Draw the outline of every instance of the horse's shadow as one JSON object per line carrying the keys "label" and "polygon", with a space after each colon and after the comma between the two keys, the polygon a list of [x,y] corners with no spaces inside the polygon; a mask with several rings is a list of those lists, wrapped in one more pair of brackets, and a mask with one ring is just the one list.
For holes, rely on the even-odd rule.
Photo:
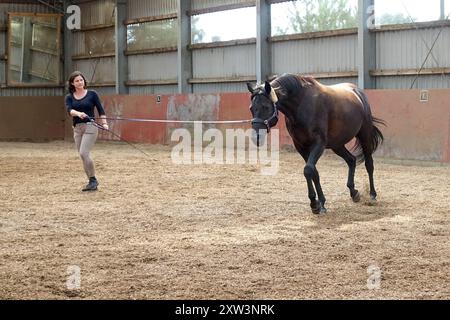
{"label": "horse's shadow", "polygon": [[369,200],[362,198],[360,203],[353,203],[349,202],[344,204],[340,202],[335,202],[330,208],[327,214],[311,215],[307,203],[304,207],[304,214],[310,215],[310,221],[309,228],[316,229],[337,229],[349,225],[361,223],[369,223],[391,218],[396,216],[398,214],[393,205],[394,204],[381,200],[374,203]]}

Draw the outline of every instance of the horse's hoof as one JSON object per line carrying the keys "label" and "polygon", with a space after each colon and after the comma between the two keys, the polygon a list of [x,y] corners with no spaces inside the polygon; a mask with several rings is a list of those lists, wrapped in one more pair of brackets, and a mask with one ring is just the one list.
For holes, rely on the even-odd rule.
{"label": "horse's hoof", "polygon": [[311,209],[313,214],[317,214],[317,215],[321,214],[325,214],[327,213],[327,209],[324,207],[314,207],[314,208],[312,207]]}
{"label": "horse's hoof", "polygon": [[360,200],[360,195],[359,191],[355,191],[357,192],[352,196],[352,199],[354,203],[358,203]]}
{"label": "horse's hoof", "polygon": [[373,206],[377,204],[377,201],[376,196],[371,195],[370,197],[369,204],[369,205]]}
{"label": "horse's hoof", "polygon": [[320,212],[320,203],[317,201],[314,202],[310,204],[311,210],[313,214],[319,214]]}
{"label": "horse's hoof", "polygon": [[319,214],[320,213],[320,209],[318,208],[311,208],[312,213],[315,214]]}
{"label": "horse's hoof", "polygon": [[376,206],[378,203],[376,199],[376,194],[375,196],[371,195],[370,194],[370,198],[366,200],[364,204],[368,206]]}

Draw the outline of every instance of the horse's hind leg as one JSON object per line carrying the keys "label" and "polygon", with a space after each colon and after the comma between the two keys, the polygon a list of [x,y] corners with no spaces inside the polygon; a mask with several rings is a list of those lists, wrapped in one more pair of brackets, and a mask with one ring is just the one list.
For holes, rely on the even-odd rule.
{"label": "horse's hind leg", "polygon": [[370,191],[369,190],[371,200],[376,202],[376,197],[377,195],[374,184],[374,180],[373,176],[374,168],[372,154],[373,153],[371,147],[367,142],[370,141],[370,135],[363,131],[364,132],[360,132],[357,136],[360,142],[362,149],[362,150],[364,157],[365,166],[368,174],[369,179]]}
{"label": "horse's hind leg", "polygon": [[370,196],[372,201],[376,201],[376,198],[377,194],[375,189],[373,176],[374,168],[372,154],[371,152],[366,152],[366,151],[363,146],[363,150],[365,159],[365,166],[369,177],[370,191]]}
{"label": "horse's hind leg", "polygon": [[349,188],[351,197],[354,202],[359,202],[360,200],[360,195],[357,189],[355,189],[354,178],[355,171],[356,165],[356,157],[349,152],[345,147],[346,146],[341,146],[341,147],[333,149],[334,152],[339,156],[344,159],[348,166],[349,170],[348,169],[348,174],[347,187]]}

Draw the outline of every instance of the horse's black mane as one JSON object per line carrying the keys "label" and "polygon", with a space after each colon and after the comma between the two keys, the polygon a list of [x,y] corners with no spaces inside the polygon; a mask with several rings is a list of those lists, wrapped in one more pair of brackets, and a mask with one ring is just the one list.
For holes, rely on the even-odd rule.
{"label": "horse's black mane", "polygon": [[275,89],[275,90],[280,89],[285,94],[290,94],[298,92],[303,88],[312,84],[317,81],[311,77],[304,77],[292,74],[283,74],[273,80],[271,84]]}

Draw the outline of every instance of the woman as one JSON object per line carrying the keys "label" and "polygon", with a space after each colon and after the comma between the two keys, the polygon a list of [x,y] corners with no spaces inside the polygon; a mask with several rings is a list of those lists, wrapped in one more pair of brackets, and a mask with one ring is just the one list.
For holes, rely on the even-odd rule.
{"label": "woman", "polygon": [[65,105],[69,114],[73,117],[73,122],[74,138],[77,149],[82,160],[84,169],[89,181],[82,191],[92,191],[97,190],[98,182],[95,176],[95,171],[94,164],[90,156],[90,152],[98,136],[98,127],[90,120],[95,118],[94,108],[96,108],[100,116],[101,124],[104,129],[108,129],[105,112],[98,96],[96,92],[91,90],[87,90],[87,83],[83,73],[76,71],[70,75],[68,82],[69,93],[65,98]]}

